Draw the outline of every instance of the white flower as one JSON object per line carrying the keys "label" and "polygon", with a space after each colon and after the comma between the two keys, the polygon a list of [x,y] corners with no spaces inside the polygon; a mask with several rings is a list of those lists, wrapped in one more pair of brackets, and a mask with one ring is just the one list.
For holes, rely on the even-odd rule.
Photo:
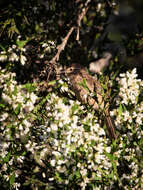
{"label": "white flower", "polygon": [[8,55],[0,55],[0,61],[4,62],[5,61],[6,61],[8,57],[6,56]]}
{"label": "white flower", "polygon": [[30,98],[33,104],[35,104],[36,101],[38,97],[32,92],[30,95]]}
{"label": "white flower", "polygon": [[47,47],[48,44],[47,43],[43,43],[42,46],[43,47]]}
{"label": "white flower", "polygon": [[9,176],[7,175],[3,175],[4,179],[7,181],[9,181]]}
{"label": "white flower", "polygon": [[69,88],[68,90],[68,86],[62,86],[61,89],[62,92],[68,92]]}
{"label": "white flower", "polygon": [[2,166],[1,171],[5,171],[9,168],[7,168],[7,164],[5,162]]}
{"label": "white flower", "polygon": [[0,121],[3,121],[7,119],[8,115],[8,113],[6,112],[4,113],[0,116]]}
{"label": "white flower", "polygon": [[140,112],[137,116],[136,121],[137,124],[142,125],[143,121],[143,114],[141,113]]}
{"label": "white flower", "polygon": [[61,153],[57,151],[54,151],[51,153],[57,157],[60,157],[61,155]]}
{"label": "white flower", "polygon": [[11,104],[12,103],[12,99],[7,95],[4,93],[2,93],[2,97],[7,103]]}
{"label": "white flower", "polygon": [[50,40],[49,39],[48,43],[54,46],[55,46],[55,42]]}
{"label": "white flower", "polygon": [[83,96],[84,100],[87,100],[87,96],[89,95],[85,94]]}
{"label": "white flower", "polygon": [[22,65],[26,65],[25,64],[27,60],[27,58],[23,55],[20,56],[20,61]]}
{"label": "white flower", "polygon": [[80,172],[82,176],[83,177],[87,175],[87,169],[82,169],[84,170],[80,170]]}
{"label": "white flower", "polygon": [[34,106],[32,102],[31,101],[27,101],[27,104],[26,102],[25,107],[28,107],[29,111],[29,112],[33,110],[34,108]]}
{"label": "white flower", "polygon": [[30,127],[31,125],[31,123],[25,119],[23,122],[23,123],[26,127]]}
{"label": "white flower", "polygon": [[19,163],[23,163],[24,157],[25,156],[19,156],[17,159],[17,160]]}
{"label": "white flower", "polygon": [[101,136],[101,135],[105,135],[105,133],[104,129],[100,128],[99,132],[98,130],[98,135]]}
{"label": "white flower", "polygon": [[14,43],[12,46],[12,49],[16,49],[17,47]]}
{"label": "white flower", "polygon": [[51,124],[51,130],[56,131],[58,130],[58,128],[56,124]]}
{"label": "white flower", "polygon": [[124,118],[123,117],[124,121],[129,121],[131,123],[132,122],[132,118],[129,113],[130,112],[126,111],[122,113],[122,114]]}
{"label": "white flower", "polygon": [[21,184],[16,182],[16,183],[13,184],[13,187],[16,189],[14,190],[19,190],[19,188],[21,185]]}
{"label": "white flower", "polygon": [[65,161],[63,160],[58,160],[57,163],[59,165],[61,165],[65,163]]}
{"label": "white flower", "polygon": [[14,52],[10,55],[9,60],[9,61],[13,61],[11,62],[18,61],[19,60],[19,56],[15,53]]}
{"label": "white flower", "polygon": [[111,151],[111,147],[106,147],[106,152],[110,153]]}
{"label": "white flower", "polygon": [[64,81],[61,79],[57,82],[62,85],[64,84]]}
{"label": "white flower", "polygon": [[53,181],[55,179],[51,177],[52,178],[48,178],[49,181]]}
{"label": "white flower", "polygon": [[99,154],[96,154],[95,156],[95,160],[99,165],[101,162],[101,158],[103,157]]}

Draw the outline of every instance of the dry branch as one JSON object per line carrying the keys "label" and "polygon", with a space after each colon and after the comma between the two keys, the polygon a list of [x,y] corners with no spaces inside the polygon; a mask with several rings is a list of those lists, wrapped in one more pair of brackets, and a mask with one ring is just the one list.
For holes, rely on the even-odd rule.
{"label": "dry branch", "polygon": [[51,69],[49,69],[49,71],[47,79],[49,79],[50,75],[52,71],[52,68],[54,68],[56,73],[56,75],[57,77],[59,73],[58,70],[56,62],[60,59],[59,58],[61,51],[63,51],[65,47],[70,36],[75,28],[74,26],[72,27],[71,27],[68,33],[64,39],[63,40],[61,44],[57,46],[57,50],[58,50],[56,54],[49,62],[44,62],[50,64],[49,66]]}
{"label": "dry branch", "polygon": [[77,27],[77,34],[76,39],[78,42],[79,38],[79,32],[81,24],[81,21],[87,12],[89,8],[88,4],[89,4],[91,0],[87,0],[85,4],[83,9],[82,10],[80,14],[78,14]]}
{"label": "dry branch", "polygon": [[74,30],[75,29],[77,28],[77,31],[76,40],[79,40],[79,29],[81,25],[81,21],[87,12],[87,11],[89,8],[88,4],[92,1],[91,0],[87,0],[84,5],[84,7],[83,7],[81,12],[78,14],[77,25],[78,26],[72,26],[68,32],[66,36],[63,40],[61,44],[57,46],[57,50],[58,50],[55,56],[48,62],[47,63],[51,64],[49,65],[51,69],[49,70],[48,77],[46,78],[50,79],[49,78],[53,67],[55,70],[57,76],[59,74],[57,66],[57,64],[56,64],[59,59],[61,52],[64,50],[68,40],[70,36]]}

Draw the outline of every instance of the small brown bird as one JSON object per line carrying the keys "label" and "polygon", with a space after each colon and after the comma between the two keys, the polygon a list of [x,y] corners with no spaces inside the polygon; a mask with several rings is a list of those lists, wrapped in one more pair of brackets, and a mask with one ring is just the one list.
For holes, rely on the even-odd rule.
{"label": "small brown bird", "polygon": [[[86,70],[84,67],[78,64],[72,64],[71,66],[67,68],[65,72],[70,81],[72,88],[73,92],[74,91],[77,98],[80,102],[84,104],[88,104],[93,107],[96,111],[102,110],[105,120],[109,133],[111,139],[116,139],[116,133],[115,135],[114,125],[111,119],[109,111],[109,104],[104,105],[104,101],[102,95],[102,88],[99,81],[94,79]],[[96,92],[97,100],[96,102],[95,98],[90,95]]]}
{"label": "small brown bird", "polygon": [[[86,72],[85,68],[78,64],[72,64],[71,66],[66,69],[66,74],[69,79],[72,86],[73,91],[74,91],[78,100],[84,104],[89,103],[89,105],[93,106],[94,109],[97,110],[99,109],[99,105],[98,104],[95,100],[90,94],[94,92],[95,83],[93,77]],[[98,85],[97,82],[96,85]],[[85,82],[85,87],[84,85]]]}

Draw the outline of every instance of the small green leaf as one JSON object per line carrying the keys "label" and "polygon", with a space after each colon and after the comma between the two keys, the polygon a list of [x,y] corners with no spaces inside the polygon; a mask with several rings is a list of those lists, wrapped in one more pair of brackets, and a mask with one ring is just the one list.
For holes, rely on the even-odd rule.
{"label": "small green leaf", "polygon": [[52,3],[52,10],[55,11],[56,9],[55,5],[55,1],[53,0]]}
{"label": "small green leaf", "polygon": [[87,17],[85,16],[84,15],[83,20],[84,24],[88,23],[87,22]]}
{"label": "small green leaf", "polygon": [[48,85],[52,85],[56,84],[56,80],[53,80],[49,82]]}
{"label": "small green leaf", "polygon": [[18,104],[18,105],[14,111],[17,116],[20,112],[21,104]]}
{"label": "small green leaf", "polygon": [[79,179],[81,175],[79,170],[78,169],[75,173],[76,178]]}
{"label": "small green leaf", "polygon": [[22,41],[18,40],[17,39],[16,44],[17,44],[19,48],[22,48],[26,45],[27,41],[28,40],[20,40]]}
{"label": "small green leaf", "polygon": [[12,175],[11,175],[9,180],[10,184],[10,185],[14,185],[13,184],[15,180],[15,174],[14,174]]}
{"label": "small green leaf", "polygon": [[5,108],[5,105],[4,104],[0,104],[0,108]]}
{"label": "small green leaf", "polygon": [[6,51],[4,47],[0,44],[0,48],[4,51]]}
{"label": "small green leaf", "polygon": [[9,160],[11,155],[10,151],[3,159],[3,160],[5,163],[9,162]]}
{"label": "small green leaf", "polygon": [[120,106],[118,110],[119,115],[122,115],[123,109],[122,105],[120,103]]}
{"label": "small green leaf", "polygon": [[29,92],[31,93],[32,92],[35,90],[35,86],[33,84],[29,83],[25,84],[24,86],[28,91]]}
{"label": "small green leaf", "polygon": [[94,178],[96,181],[100,181],[102,179],[100,177],[96,176]]}
{"label": "small green leaf", "polygon": [[112,154],[105,152],[107,153],[105,153],[109,160],[112,161],[117,160],[116,157]]}
{"label": "small green leaf", "polygon": [[114,175],[115,175],[113,171],[109,174],[108,173],[108,177],[112,179],[114,179]]}
{"label": "small green leaf", "polygon": [[79,106],[76,104],[72,106],[72,112],[75,112],[78,108]]}
{"label": "small green leaf", "polygon": [[87,85],[86,80],[87,79],[82,79],[84,80],[80,83],[78,84],[84,87],[89,93],[90,91]]}
{"label": "small green leaf", "polygon": [[17,94],[17,85],[16,87],[15,85],[13,94],[16,96]]}
{"label": "small green leaf", "polygon": [[54,173],[56,174],[56,179],[57,177],[58,182],[62,182],[63,181],[58,172]]}

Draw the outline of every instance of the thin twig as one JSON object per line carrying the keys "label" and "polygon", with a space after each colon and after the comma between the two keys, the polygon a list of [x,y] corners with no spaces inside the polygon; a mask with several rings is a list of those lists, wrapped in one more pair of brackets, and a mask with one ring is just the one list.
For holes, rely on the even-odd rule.
{"label": "thin twig", "polygon": [[[56,62],[59,60],[59,57],[61,53],[64,49],[70,36],[75,28],[74,26],[72,27],[71,27],[68,33],[64,39],[63,40],[61,44],[57,46],[57,50],[58,50],[56,54],[49,62],[55,70],[57,76],[59,74]],[[48,76],[48,80],[49,79],[51,72],[49,72]]]}
{"label": "thin twig", "polygon": [[89,4],[91,0],[87,0],[85,3],[84,8],[83,8],[81,13],[78,15],[77,24],[77,31],[76,40],[79,41],[79,32],[81,24],[81,21],[87,12],[89,8],[88,4]]}
{"label": "thin twig", "polygon": [[71,27],[68,33],[64,39],[63,40],[61,44],[57,46],[57,50],[58,50],[57,54],[54,56],[50,62],[50,63],[54,63],[59,60],[59,58],[61,51],[63,51],[71,34],[75,28],[74,26],[72,27]]}

